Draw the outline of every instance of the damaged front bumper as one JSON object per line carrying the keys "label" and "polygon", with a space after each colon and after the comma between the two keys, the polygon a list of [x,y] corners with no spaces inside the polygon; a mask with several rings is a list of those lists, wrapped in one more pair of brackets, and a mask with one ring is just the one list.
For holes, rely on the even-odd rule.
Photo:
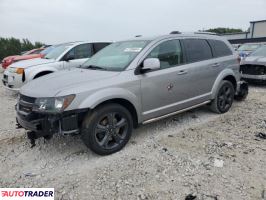
{"label": "damaged front bumper", "polygon": [[54,114],[43,113],[39,113],[31,111],[29,112],[25,112],[19,109],[19,105],[17,103],[16,107],[17,117],[16,115],[17,125],[19,128],[21,127],[32,132],[33,135],[34,133],[34,139],[36,139],[42,137],[49,138],[53,135],[57,133],[65,135],[74,134],[78,134],[80,131],[80,127],[82,120],[83,116],[87,113],[87,109],[76,110],[70,111],[66,111],[62,113]]}

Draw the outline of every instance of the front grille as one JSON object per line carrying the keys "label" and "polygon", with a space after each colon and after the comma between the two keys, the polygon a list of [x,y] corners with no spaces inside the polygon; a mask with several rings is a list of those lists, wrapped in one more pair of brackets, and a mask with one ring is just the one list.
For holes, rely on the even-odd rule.
{"label": "front grille", "polygon": [[20,100],[25,101],[23,102],[34,103],[36,99],[37,98],[31,97],[30,97],[20,94]]}
{"label": "front grille", "polygon": [[262,65],[241,65],[240,67],[240,71],[242,74],[257,75],[265,75],[266,73],[266,66]]}
{"label": "front grille", "polygon": [[30,97],[23,95],[20,94],[19,102],[18,107],[19,105],[19,111],[21,111],[25,113],[31,113],[32,111],[33,106],[36,98]]}

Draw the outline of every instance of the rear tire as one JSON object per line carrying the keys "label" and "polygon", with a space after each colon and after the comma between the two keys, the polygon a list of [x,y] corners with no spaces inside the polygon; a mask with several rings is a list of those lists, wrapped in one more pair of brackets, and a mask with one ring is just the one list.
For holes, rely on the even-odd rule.
{"label": "rear tire", "polygon": [[211,103],[210,107],[213,112],[221,114],[221,113],[225,113],[231,108],[234,98],[235,91],[234,88],[233,84],[229,81],[225,80],[223,80],[220,85],[216,94],[215,98]]}
{"label": "rear tire", "polygon": [[107,104],[99,107],[92,111],[88,113],[83,122],[82,125],[81,137],[86,146],[90,148],[94,153],[101,155],[108,155],[119,151],[126,145],[130,138],[133,128],[133,122],[132,117],[129,111],[121,105],[112,103],[113,104]]}

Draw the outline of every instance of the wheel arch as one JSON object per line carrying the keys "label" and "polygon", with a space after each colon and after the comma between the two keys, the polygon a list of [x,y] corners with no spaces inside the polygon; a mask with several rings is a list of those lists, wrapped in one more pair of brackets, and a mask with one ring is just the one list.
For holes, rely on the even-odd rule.
{"label": "wheel arch", "polygon": [[33,78],[34,79],[39,78],[39,77],[55,72],[50,70],[44,70],[46,71],[42,71],[36,74],[35,75]]}
{"label": "wheel arch", "polygon": [[97,108],[104,105],[112,103],[118,104],[122,106],[127,109],[130,113],[132,117],[133,121],[133,125],[135,129],[137,127],[139,123],[138,122],[138,116],[137,111],[133,104],[129,101],[125,99],[121,98],[112,98],[114,99],[110,99],[102,102],[98,104],[95,108]]}
{"label": "wheel arch", "polygon": [[46,72],[52,73],[58,71],[56,68],[52,67],[44,67],[40,66],[36,65],[38,66],[31,67],[27,69],[24,71],[25,75],[25,82],[27,82],[33,80],[36,76],[37,75],[41,73]]}
{"label": "wheel arch", "polygon": [[135,127],[141,122],[142,118],[141,119],[140,99],[138,96],[131,92],[122,88],[111,88],[107,89],[101,90],[91,95],[90,95],[81,102],[77,103],[79,104],[79,109],[82,109],[87,108],[91,110],[95,109],[95,108],[105,104],[112,103],[116,103],[126,108],[132,115],[134,123],[134,127]]}
{"label": "wheel arch", "polygon": [[222,71],[216,79],[212,88],[211,97],[213,99],[215,98],[217,91],[221,82],[221,81],[226,80],[230,81],[233,85],[236,93],[237,91],[237,87],[238,81],[236,80],[238,80],[233,70],[231,69],[227,69],[223,71]]}

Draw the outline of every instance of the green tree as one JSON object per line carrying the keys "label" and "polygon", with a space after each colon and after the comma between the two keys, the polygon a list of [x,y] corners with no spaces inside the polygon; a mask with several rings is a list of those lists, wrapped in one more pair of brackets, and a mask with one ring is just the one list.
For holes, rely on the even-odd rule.
{"label": "green tree", "polygon": [[44,45],[43,43],[39,42],[31,43],[28,39],[24,39],[20,40],[12,37],[10,38],[4,38],[0,37],[0,61],[4,58],[11,55],[19,55],[22,53],[20,52],[28,51],[35,48],[39,48]]}
{"label": "green tree", "polygon": [[219,34],[234,33],[240,33],[244,31],[241,29],[231,28],[227,28],[220,27],[216,28],[213,28],[206,30],[203,31],[211,32]]}

